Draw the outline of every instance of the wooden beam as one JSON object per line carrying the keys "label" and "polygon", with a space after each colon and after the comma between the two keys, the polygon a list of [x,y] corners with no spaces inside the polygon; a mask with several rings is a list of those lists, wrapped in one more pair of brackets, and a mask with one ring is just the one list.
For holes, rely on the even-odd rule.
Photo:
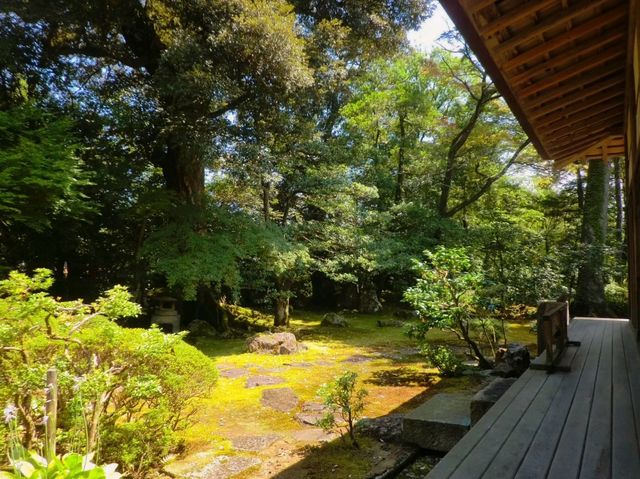
{"label": "wooden beam", "polygon": [[469,11],[474,13],[479,11],[492,5],[494,5],[496,0],[468,0],[465,2],[465,6]]}
{"label": "wooden beam", "polygon": [[518,119],[523,129],[532,142],[541,157],[545,159],[549,157],[545,147],[539,140],[537,133],[529,121],[525,113],[521,104],[514,94],[484,42],[480,36],[476,26],[473,22],[468,13],[459,2],[458,0],[441,0],[441,4],[449,16],[455,23],[458,29],[474,52],[477,58],[482,64],[514,114]]}
{"label": "wooden beam", "polygon": [[594,18],[555,37],[514,57],[500,65],[503,71],[510,71],[524,64],[529,61],[545,54],[568,43],[578,39],[594,31],[602,28],[623,18],[627,13],[626,4],[620,4],[608,11],[599,15]]}
{"label": "wooden beam", "polygon": [[603,116],[600,120],[594,121],[584,121],[567,130],[566,132],[562,133],[562,131],[556,133],[551,141],[558,142],[562,142],[564,138],[569,138],[573,139],[577,137],[582,137],[585,135],[591,135],[593,131],[598,131],[597,128],[607,128],[616,123],[616,118],[619,118],[619,115],[610,113],[606,116]]}
{"label": "wooden beam", "polygon": [[551,156],[560,156],[574,152],[581,148],[582,150],[587,149],[586,146],[590,147],[592,146],[606,136],[618,136],[620,133],[614,129],[621,126],[616,124],[611,127],[602,127],[589,132],[588,136],[584,136],[580,139],[576,140],[569,139],[559,143],[555,144],[549,146]]}
{"label": "wooden beam", "polygon": [[612,102],[605,99],[604,100],[592,103],[587,103],[580,108],[575,110],[559,112],[551,118],[547,119],[542,119],[538,127],[538,131],[549,131],[555,128],[555,124],[570,125],[575,123],[574,119],[583,119],[613,108],[618,107],[624,104],[624,100],[621,95],[617,100]]}
{"label": "wooden beam", "polygon": [[517,92],[524,97],[529,96],[567,79],[571,78],[600,65],[619,56],[625,55],[625,51],[616,44],[598,54],[587,58],[577,63],[570,65],[566,68],[531,85]]}
{"label": "wooden beam", "polygon": [[588,97],[604,91],[601,96],[611,95],[606,98],[610,98],[621,92],[619,87],[625,80],[623,76],[617,76],[610,79],[596,83],[587,88],[578,91],[570,95],[560,98],[556,101],[544,107],[528,110],[530,117],[535,120],[577,102],[584,102]]}
{"label": "wooden beam", "polygon": [[617,73],[625,68],[624,63],[612,68],[608,66],[597,69],[582,77],[582,81],[575,80],[572,82],[553,89],[536,97],[528,99],[525,103],[528,110],[550,101],[565,94],[589,85],[602,78]]}
{"label": "wooden beam", "polygon": [[584,0],[559,12],[553,13],[538,23],[530,26],[519,31],[510,38],[498,45],[494,50],[498,55],[508,51],[533,38],[542,34],[547,31],[572,20],[586,11],[593,9],[610,0]]}
{"label": "wooden beam", "polygon": [[522,72],[509,77],[511,85],[515,87],[524,82],[529,80],[533,77],[546,73],[553,68],[564,64],[571,60],[577,56],[582,56],[590,53],[611,42],[624,39],[625,35],[625,31],[615,30],[604,35],[599,36],[587,42],[579,44],[571,49],[554,56],[554,57]]}
{"label": "wooden beam", "polygon": [[[576,121],[571,124],[563,124],[558,126],[552,130],[548,130],[540,135],[544,138],[548,138],[552,141],[557,141],[568,136],[580,136],[580,132],[584,131],[585,129],[594,128],[602,124],[611,124],[620,121],[620,112],[618,111],[621,105],[615,105],[602,113],[601,111],[599,115],[594,115],[585,119]],[[595,116],[599,118],[592,118]]]}
{"label": "wooden beam", "polygon": [[540,127],[538,131],[541,133],[541,136],[546,137],[552,136],[555,138],[560,138],[555,133],[562,130],[569,129],[576,132],[575,128],[585,124],[588,119],[593,123],[591,119],[598,116],[607,114],[608,117],[613,116],[607,112],[614,110],[618,110],[615,115],[620,116],[619,112],[623,110],[624,100],[612,104],[605,101],[599,108],[592,108],[582,112],[582,114],[570,117],[564,121],[556,122],[555,125],[545,125]]}
{"label": "wooden beam", "polygon": [[617,149],[612,147],[608,143],[611,141],[616,142],[621,138],[614,136],[605,136],[603,139],[599,140],[591,146],[583,149],[579,152],[575,154],[571,154],[563,158],[554,161],[557,167],[563,167],[575,161],[581,161],[588,158],[599,158],[603,154],[593,151],[606,145],[606,148],[610,156],[618,156],[624,153],[624,146],[622,153]]}
{"label": "wooden beam", "polygon": [[568,120],[570,120],[585,111],[592,111],[603,107],[610,106],[614,103],[617,104],[623,103],[624,99],[620,92],[612,89],[604,96],[595,98],[590,101],[586,100],[573,108],[563,110],[538,120],[536,125],[541,127],[554,124],[560,122],[564,123]]}
{"label": "wooden beam", "polygon": [[495,19],[480,29],[480,34],[486,38],[487,37],[509,26],[515,22],[525,17],[533,14],[555,3],[558,0],[530,0],[530,1]]}

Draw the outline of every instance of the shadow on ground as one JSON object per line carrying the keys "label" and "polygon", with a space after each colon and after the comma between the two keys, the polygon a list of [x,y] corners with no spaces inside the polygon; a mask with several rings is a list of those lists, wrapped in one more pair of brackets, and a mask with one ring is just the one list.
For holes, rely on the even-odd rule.
{"label": "shadow on ground", "polygon": [[[387,444],[376,438],[362,436],[360,449],[353,448],[349,442],[341,438],[315,446],[304,446],[295,451],[304,456],[300,461],[270,477],[277,479],[323,479],[327,478],[338,479],[354,478],[363,479],[383,474],[396,462],[412,454],[416,449],[411,446],[396,444]],[[470,376],[437,382],[434,375],[426,373],[420,374],[400,368],[396,370],[382,372],[377,379],[373,377],[372,381],[380,381],[380,384],[401,385],[423,385],[429,388],[405,402],[383,417],[387,417],[405,413],[421,404],[437,393],[472,388],[479,388],[483,381],[481,377]]]}

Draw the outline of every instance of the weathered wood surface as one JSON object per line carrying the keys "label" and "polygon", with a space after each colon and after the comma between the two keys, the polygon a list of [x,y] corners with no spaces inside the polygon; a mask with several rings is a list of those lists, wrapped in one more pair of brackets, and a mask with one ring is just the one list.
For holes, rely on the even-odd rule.
{"label": "weathered wood surface", "polygon": [[603,318],[576,318],[569,327],[570,338],[581,341],[581,347],[569,347],[562,360],[571,365],[571,371],[548,374],[544,371],[528,370],[488,412],[438,464],[429,475],[430,479],[459,478],[467,479],[480,478],[595,478],[640,478],[640,358],[634,332],[627,320]]}

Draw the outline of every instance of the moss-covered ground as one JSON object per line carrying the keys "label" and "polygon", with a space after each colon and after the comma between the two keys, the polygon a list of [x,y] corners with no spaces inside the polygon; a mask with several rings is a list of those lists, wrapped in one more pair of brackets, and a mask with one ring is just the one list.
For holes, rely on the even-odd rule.
{"label": "moss-covered ground", "polygon": [[[301,402],[318,401],[317,390],[324,383],[346,370],[358,372],[360,382],[369,392],[364,416],[376,417],[412,409],[437,392],[476,389],[482,381],[480,377],[471,375],[455,378],[440,378],[435,369],[430,369],[418,353],[414,341],[406,337],[402,328],[376,326],[378,319],[391,319],[382,315],[345,315],[353,327],[347,328],[320,327],[322,313],[299,312],[291,319],[291,326],[309,349],[292,355],[265,355],[245,352],[245,341],[240,339],[200,340],[196,345],[215,360],[220,370],[241,369],[242,376],[235,378],[221,377],[211,396],[200,402],[194,425],[182,434],[187,449],[182,456],[168,465],[167,469],[176,475],[187,475],[211,462],[215,457],[240,455],[258,457],[262,463],[233,477],[327,478],[365,478],[382,456],[393,452],[393,447],[365,438],[359,451],[338,439],[325,443],[297,441],[293,435],[298,431],[313,428],[299,423],[294,416],[300,409],[285,413],[261,405],[262,390],[269,388],[289,387],[294,390]],[[276,435],[280,438],[264,450],[253,452],[233,450],[233,437]],[[536,341],[528,322],[510,324],[509,340],[531,345]],[[244,387],[248,376],[267,375],[285,379],[282,384],[250,388]],[[462,346],[451,333],[433,330],[427,335],[430,342]]]}

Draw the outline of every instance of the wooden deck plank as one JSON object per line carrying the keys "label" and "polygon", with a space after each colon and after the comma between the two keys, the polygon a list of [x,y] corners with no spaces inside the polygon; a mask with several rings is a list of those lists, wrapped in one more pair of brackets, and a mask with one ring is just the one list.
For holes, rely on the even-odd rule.
{"label": "wooden deck plank", "polygon": [[429,474],[429,478],[513,478],[524,479],[553,478],[566,479],[579,477],[587,479],[640,477],[640,357],[634,331],[626,320],[594,318],[584,318],[573,321],[570,327],[570,338],[583,342],[580,347],[568,349],[564,360],[571,358],[571,371],[548,375],[543,371],[528,370],[462,440]]}
{"label": "wooden deck plank", "polygon": [[615,322],[611,321],[606,323],[593,398],[582,461],[579,478],[584,479],[607,479],[611,477],[611,458],[612,378],[613,328]]}
{"label": "wooden deck plank", "polygon": [[594,333],[597,329],[593,322],[587,322],[584,335],[580,335],[581,346],[571,366],[571,372],[565,375],[559,390],[532,441],[514,477],[518,479],[541,479],[546,477],[549,468],[557,445],[560,438],[569,409],[576,396],[579,382],[586,366],[591,344],[594,340]]}
{"label": "wooden deck plank", "polygon": [[442,458],[430,473],[428,477],[443,478],[448,477],[457,466],[482,439],[486,433],[490,431],[492,427],[513,400],[534,376],[533,371],[528,370],[521,376],[517,382],[512,385],[498,401],[456,445],[453,449]]}
{"label": "wooden deck plank", "polygon": [[514,399],[490,430],[490,434],[486,434],[478,447],[472,450],[449,477],[453,479],[467,479],[471,477],[479,477],[485,471],[501,448],[505,440],[531,405],[531,398],[537,395],[549,376],[545,372],[536,371],[532,378]]}
{"label": "wooden deck plank", "polygon": [[632,403],[634,411],[635,427],[638,443],[640,446],[640,355],[638,345],[634,339],[636,332],[628,321],[623,336],[623,344],[625,352],[626,365]]}
{"label": "wooden deck plank", "polygon": [[[638,442],[636,432],[636,425],[632,400],[623,335],[629,333],[626,323],[618,322],[613,324],[613,375],[612,379],[613,395],[611,459],[611,474],[613,478],[637,478],[640,473],[640,457],[638,453]],[[640,370],[635,369],[635,375],[639,374]],[[635,352],[631,350],[630,355]]]}
{"label": "wooden deck plank", "polygon": [[[482,476],[487,478],[504,477],[513,477],[518,469],[545,417],[554,403],[563,400],[558,396],[562,390],[562,384],[579,374],[574,368],[582,369],[582,365],[574,364],[573,359],[582,352],[581,356],[585,356],[583,348],[571,347],[564,356],[567,360],[567,366],[573,366],[571,373],[557,373],[548,376],[543,386],[539,391],[535,398],[531,398],[531,404],[527,411],[522,417],[509,435],[499,453]],[[573,334],[576,340],[584,341],[587,337],[588,331],[593,328],[588,322],[573,330]]]}
{"label": "wooden deck plank", "polygon": [[595,331],[593,340],[589,345],[587,361],[583,370],[575,395],[575,399],[571,404],[561,435],[554,452],[547,477],[552,478],[565,479],[578,476],[587,426],[586,419],[589,415],[599,360],[602,341],[602,335],[600,331]]}

